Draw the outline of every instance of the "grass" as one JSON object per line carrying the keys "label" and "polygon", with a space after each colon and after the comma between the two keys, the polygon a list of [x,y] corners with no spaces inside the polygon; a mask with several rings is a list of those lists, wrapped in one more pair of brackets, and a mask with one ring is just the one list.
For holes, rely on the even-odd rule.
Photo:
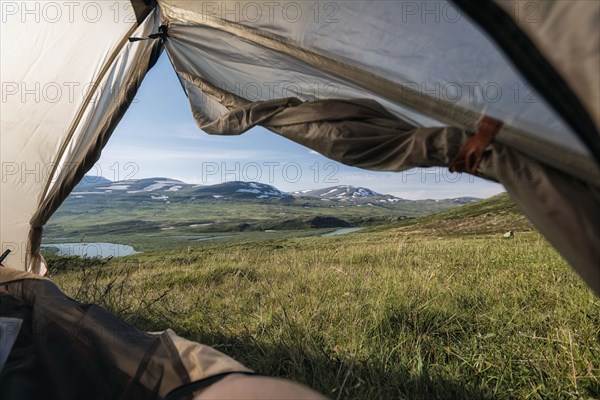
{"label": "grass", "polygon": [[[202,247],[142,254],[105,261],[70,261],[64,258],[51,258],[55,281],[68,294],[82,302],[97,302],[143,330],[154,331],[170,327],[189,339],[212,345],[261,373],[286,377],[302,382],[334,399],[563,399],[600,397],[600,302],[544,239],[525,225],[509,241],[496,233],[477,233],[482,219],[497,222],[498,230],[523,222],[517,211],[506,205],[469,205],[451,219],[447,213],[403,225],[390,226],[339,237],[321,238],[295,238],[209,245]],[[446,228],[434,231],[435,222]]]}

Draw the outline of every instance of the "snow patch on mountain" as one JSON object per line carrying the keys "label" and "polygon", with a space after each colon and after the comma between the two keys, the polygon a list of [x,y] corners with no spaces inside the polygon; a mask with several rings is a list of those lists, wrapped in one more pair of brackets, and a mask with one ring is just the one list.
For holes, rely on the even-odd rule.
{"label": "snow patch on mountain", "polygon": [[[305,190],[293,192],[293,195],[298,196],[303,196],[324,198],[344,201],[348,200],[378,196],[382,196],[382,195],[370,189],[362,187],[356,187],[348,185],[342,185],[323,189]],[[389,196],[388,194],[383,196]]]}
{"label": "snow patch on mountain", "polygon": [[113,184],[113,185],[105,187],[100,187],[97,189],[112,190],[127,190],[132,185],[117,184]]}
{"label": "snow patch on mountain", "polygon": [[261,191],[257,189],[239,189],[235,191],[239,193],[250,193],[257,194],[261,193]]}
{"label": "snow patch on mountain", "polygon": [[288,194],[279,190],[274,187],[270,185],[252,182],[239,182],[239,185],[244,186],[235,190],[236,193],[244,193],[253,194],[257,195],[256,198],[263,199],[271,197],[281,197],[288,196]]}
{"label": "snow patch on mountain", "polygon": [[129,193],[136,193],[151,192],[162,189],[165,187],[173,185],[181,184],[181,182],[180,181],[170,180],[155,180],[153,184],[147,186],[140,190],[133,190],[126,192]]}

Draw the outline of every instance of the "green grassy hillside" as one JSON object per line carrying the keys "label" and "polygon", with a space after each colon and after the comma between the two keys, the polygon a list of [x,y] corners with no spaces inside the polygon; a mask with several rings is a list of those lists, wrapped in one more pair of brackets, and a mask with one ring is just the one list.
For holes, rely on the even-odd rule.
{"label": "green grassy hillside", "polygon": [[[534,231],[506,196],[499,196],[489,200],[408,222],[397,223],[338,237],[279,238],[241,243],[210,244],[203,247],[151,252],[106,261],[57,258],[49,259],[54,281],[77,300],[97,302],[143,330],[161,330],[171,327],[185,337],[214,346],[261,373],[287,377],[307,384],[335,399],[591,399],[600,397],[600,302],[540,235]],[[515,239],[503,239],[501,232],[515,230]]]}
{"label": "green grassy hillside", "polygon": [[[493,197],[473,203],[435,213],[416,219],[407,220],[401,224],[404,231],[411,231],[423,234],[466,235],[486,235],[504,233],[510,230],[520,233],[533,231],[534,227],[531,223],[519,210],[506,193],[502,193]],[[387,230],[389,226],[381,228]]]}

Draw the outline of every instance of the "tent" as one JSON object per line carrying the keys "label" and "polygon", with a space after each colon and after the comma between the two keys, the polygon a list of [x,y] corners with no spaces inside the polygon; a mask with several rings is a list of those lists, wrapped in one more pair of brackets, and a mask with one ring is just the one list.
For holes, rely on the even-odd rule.
{"label": "tent", "polygon": [[[21,2],[1,1],[1,52],[0,78],[2,89],[0,140],[2,170],[0,224],[0,248],[13,250],[3,264],[12,270],[43,274],[46,268],[40,249],[44,224],[98,158],[145,76],[165,50],[187,96],[197,125],[207,134],[238,135],[258,125],[345,164],[373,170],[398,171],[415,167],[440,166],[501,182],[517,205],[596,293],[600,294],[600,31],[600,2],[587,1],[355,1],[297,2],[149,0],[126,0],[106,2]],[[23,275],[2,272],[3,282],[23,282]],[[36,296],[17,296],[29,300]]]}

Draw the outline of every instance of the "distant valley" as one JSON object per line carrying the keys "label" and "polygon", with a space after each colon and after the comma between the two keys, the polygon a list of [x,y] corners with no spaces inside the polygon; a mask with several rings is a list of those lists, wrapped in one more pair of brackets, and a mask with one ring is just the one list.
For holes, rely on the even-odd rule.
{"label": "distant valley", "polygon": [[209,245],[213,243],[279,239],[330,234],[337,229],[361,228],[399,222],[479,201],[472,196],[440,200],[409,200],[378,193],[368,188],[342,185],[319,189],[308,189],[288,193],[271,185],[255,182],[226,182],[213,185],[190,184],[170,178],[152,178],[113,182],[101,177],[86,176],[77,186],[48,223],[44,233],[44,243],[106,242],[132,245],[139,251]]}

